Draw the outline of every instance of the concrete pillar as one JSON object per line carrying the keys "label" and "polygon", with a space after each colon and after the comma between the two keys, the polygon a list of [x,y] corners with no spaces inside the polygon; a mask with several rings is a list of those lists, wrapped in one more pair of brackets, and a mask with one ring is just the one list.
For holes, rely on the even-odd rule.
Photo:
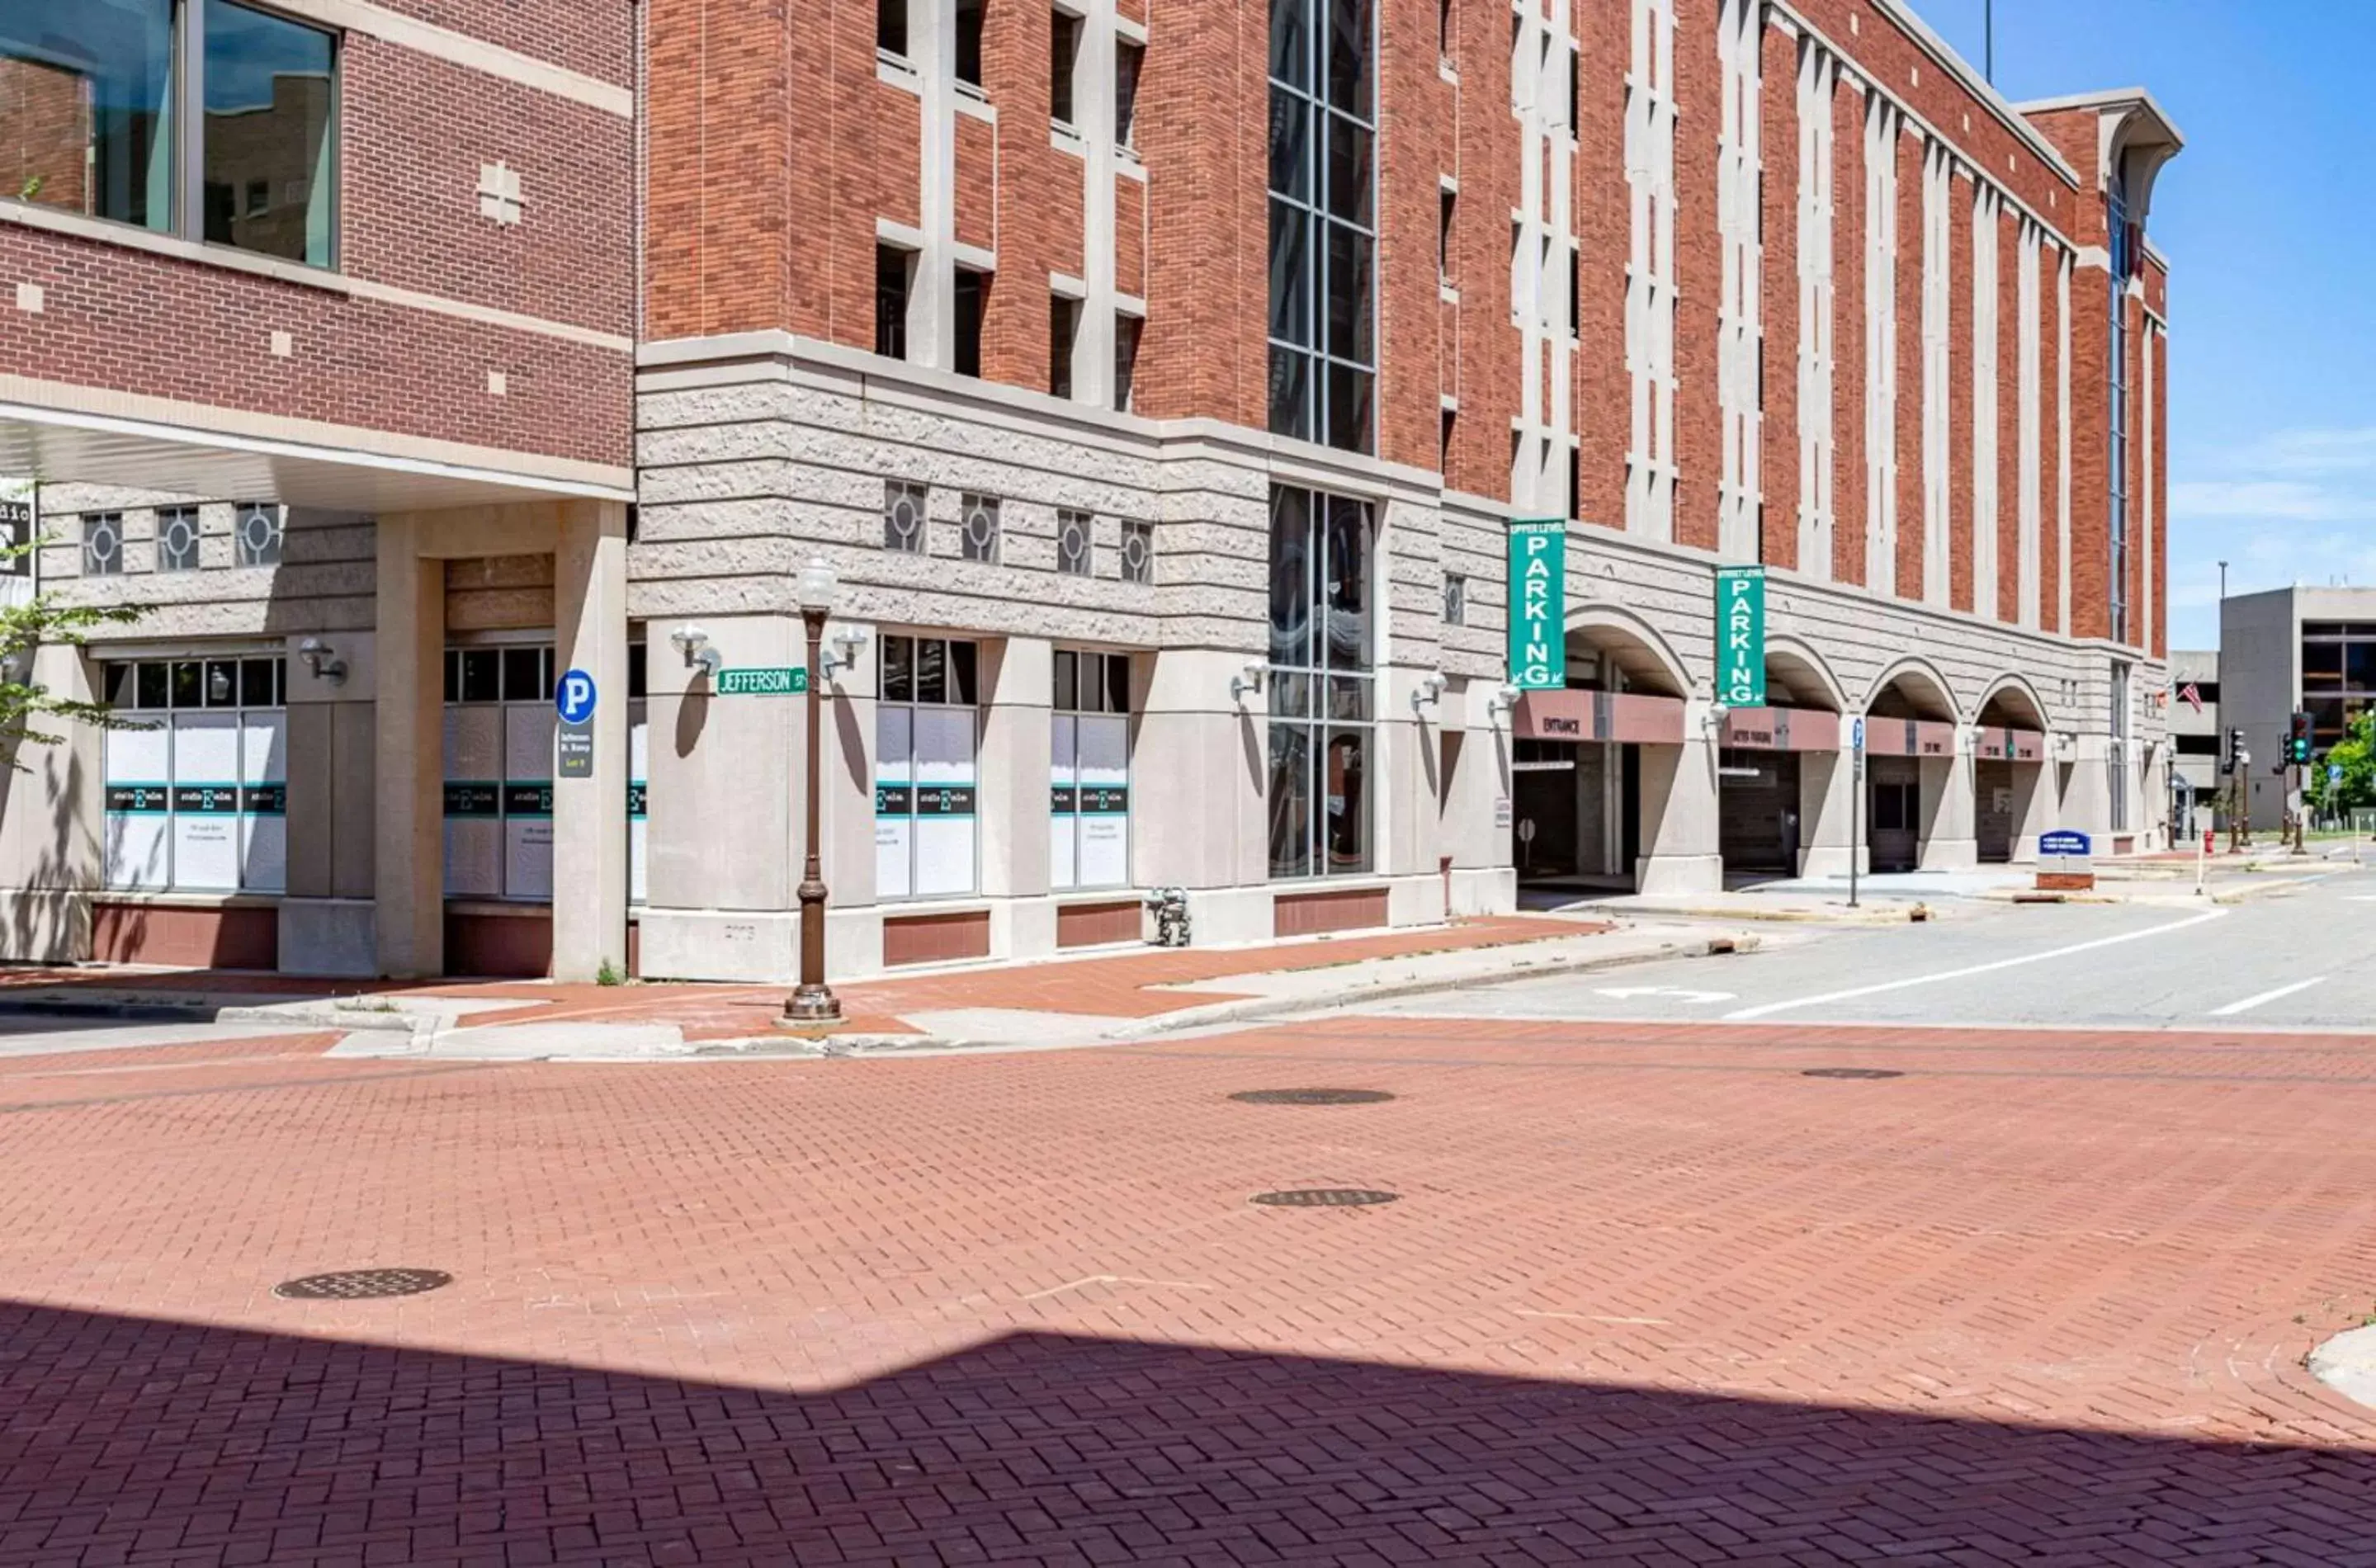
{"label": "concrete pillar", "polygon": [[2050,763],[2028,764],[2017,762],[2012,765],[2015,840],[2013,852],[2015,861],[2035,861],[2039,836],[2059,826],[2060,807],[2056,795],[2056,771]]}
{"label": "concrete pillar", "polygon": [[1390,921],[1396,925],[1438,922],[1445,917],[1447,897],[1443,858],[1454,852],[1439,808],[1443,731],[1448,715],[1457,719],[1443,693],[1419,704],[1420,683],[1432,673],[1432,668],[1389,665],[1381,670],[1376,695],[1380,704],[1371,784],[1376,851],[1372,863],[1380,873],[1401,879],[1390,890]]}
{"label": "concrete pillar", "polygon": [[1918,846],[1918,868],[1925,871],[1963,870],[1978,866],[1976,781],[1969,730],[1958,730],[1955,754],[1946,757],[1926,757],[1919,760],[1922,831]]}
{"label": "concrete pillar", "polygon": [[592,676],[599,695],[592,718],[594,753],[590,778],[554,778],[553,822],[552,975],[558,981],[592,981],[606,961],[624,973],[626,962],[628,729],[625,505],[618,502],[580,501],[563,507],[555,542],[555,657],[557,672],[576,670]]}
{"label": "concrete pillar", "polygon": [[[55,744],[29,741],[0,750],[0,957],[46,964],[81,962],[92,957],[92,893],[104,880],[103,734],[94,726],[50,721],[35,727],[60,737]],[[94,665],[79,647],[54,644],[34,649],[29,679],[59,697],[92,701]]]}
{"label": "concrete pillar", "polygon": [[1685,741],[1680,745],[1640,745],[1641,856],[1635,873],[1638,892],[1663,896],[1722,890],[1723,877],[1719,836],[1717,748],[1709,742],[1709,705],[1695,699],[1686,705]]}
{"label": "concrete pillar", "polygon": [[[1863,804],[1858,801],[1856,757],[1847,750],[1835,753],[1810,752],[1800,754],[1801,874],[1810,877],[1847,875],[1853,863],[1860,873],[1870,868],[1869,852],[1861,841]],[[1844,739],[1850,720],[1843,718]]]}
{"label": "concrete pillar", "polygon": [[[1050,763],[1051,745],[1052,647],[1043,638],[1010,637],[980,644],[983,716],[977,766],[981,893],[987,897],[1040,899],[1050,892]],[[993,905],[992,953],[1007,956],[1051,953],[1056,949],[1055,910],[1051,903]]]}
{"label": "concrete pillar", "polygon": [[278,909],[279,967],[286,973],[366,978],[379,972],[373,902],[377,788],[375,735],[376,637],[367,631],[324,631],[317,637],[329,650],[324,665],[344,667],[335,676],[314,674],[294,650],[306,638],[294,635],[287,640],[287,891]]}
{"label": "concrete pillar", "polygon": [[1441,699],[1442,727],[1437,732],[1435,770],[1448,769],[1448,779],[1440,779],[1440,841],[1454,860],[1449,915],[1506,913],[1515,907],[1515,875],[1512,861],[1510,741],[1506,718],[1493,704],[1496,683],[1455,679]]}
{"label": "concrete pillar", "polygon": [[443,972],[443,661],[445,633],[443,562],[421,555],[421,515],[384,515],[377,525],[375,742],[376,768],[373,885],[376,968],[381,974],[401,978],[434,978]]}
{"label": "concrete pillar", "polygon": [[1253,690],[1233,698],[1230,687],[1252,656],[1213,648],[1160,651],[1154,659],[1133,761],[1135,857],[1139,879],[1147,886],[1179,885],[1189,889],[1193,938],[1200,944],[1268,939],[1273,930],[1268,887],[1267,695]]}

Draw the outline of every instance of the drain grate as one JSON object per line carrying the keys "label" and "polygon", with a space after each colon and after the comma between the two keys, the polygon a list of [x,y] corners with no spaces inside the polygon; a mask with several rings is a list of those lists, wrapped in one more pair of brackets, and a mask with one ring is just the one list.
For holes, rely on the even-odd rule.
{"label": "drain grate", "polygon": [[1831,1079],[1863,1080],[1893,1079],[1904,1076],[1904,1073],[1895,1070],[1852,1067],[1825,1067],[1802,1070],[1801,1075],[1817,1078]]}
{"label": "drain grate", "polygon": [[452,1283],[453,1276],[443,1271],[414,1268],[380,1268],[327,1273],[284,1281],[273,1289],[277,1297],[303,1300],[362,1300],[407,1296],[434,1290]]}
{"label": "drain grate", "polygon": [[1277,1191],[1256,1194],[1251,1201],[1264,1206],[1312,1207],[1362,1206],[1387,1204],[1397,1200],[1400,1194],[1375,1190],[1323,1188]]}
{"label": "drain grate", "polygon": [[1232,1101],[1255,1104],[1323,1105],[1371,1104],[1393,1100],[1396,1097],[1391,1092],[1367,1089],[1323,1088],[1250,1089],[1229,1096]]}

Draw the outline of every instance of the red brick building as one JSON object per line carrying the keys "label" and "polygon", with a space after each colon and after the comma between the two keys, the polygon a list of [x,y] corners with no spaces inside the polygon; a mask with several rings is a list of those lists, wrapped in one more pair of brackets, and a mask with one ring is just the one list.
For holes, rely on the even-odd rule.
{"label": "red brick building", "polygon": [[[337,787],[289,785],[287,881],[173,920],[277,931],[277,962],[588,968],[634,944],[649,973],[778,975],[790,962],[802,753],[779,707],[721,696],[717,670],[791,663],[802,564],[838,571],[826,844],[838,968],[1131,937],[1145,889],[1183,888],[1201,940],[1506,909],[1517,880],[1688,889],[1734,876],[2018,860],[2055,826],[2149,844],[2161,822],[2167,267],[2144,234],[2155,179],[2180,137],[2142,90],[2010,105],[1895,0],[1562,0],[1511,8],[1363,0],[1149,7],[1138,0],[279,1],[28,0],[36,22],[0,28],[0,260],[18,287],[1,320],[0,466],[43,477],[54,574],[155,606],[142,637],[347,641],[372,687],[290,678],[289,725],[365,731]],[[550,773],[481,646],[612,671],[616,764],[646,817]],[[152,892],[104,849],[116,816],[63,805],[11,854],[12,882],[72,947]],[[1505,582],[1512,520],[1562,519],[1552,675],[1514,689]],[[284,505],[289,556],[193,586],[165,568],[249,526],[240,502]],[[1764,568],[1758,679],[1723,666],[1715,611],[1720,568]],[[556,897],[575,841],[599,898]],[[159,74],[195,37],[220,69]]]}

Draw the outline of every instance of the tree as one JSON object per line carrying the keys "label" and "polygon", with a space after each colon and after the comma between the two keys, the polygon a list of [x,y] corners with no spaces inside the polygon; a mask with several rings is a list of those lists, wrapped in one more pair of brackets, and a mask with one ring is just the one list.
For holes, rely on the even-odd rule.
{"label": "tree", "polygon": [[[2359,712],[2346,724],[2346,738],[2332,748],[2311,769],[2309,795],[2313,809],[2323,815],[2345,814],[2356,810],[2376,809],[2376,708]],[[2340,780],[2330,785],[2331,769],[2341,768]]]}
{"label": "tree", "polygon": [[[56,744],[65,737],[36,726],[48,719],[84,723],[109,729],[133,727],[136,721],[120,719],[106,704],[59,696],[31,680],[35,650],[42,645],[81,646],[93,627],[133,623],[144,612],[139,606],[62,603],[52,594],[38,594],[22,604],[0,605],[0,754],[21,771],[25,766],[15,759],[23,743]],[[0,548],[0,559],[13,561],[38,547],[34,544]]]}

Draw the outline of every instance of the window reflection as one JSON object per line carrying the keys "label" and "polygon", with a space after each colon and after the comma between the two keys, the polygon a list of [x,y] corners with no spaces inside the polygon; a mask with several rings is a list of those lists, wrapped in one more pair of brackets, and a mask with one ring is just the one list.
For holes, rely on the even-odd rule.
{"label": "window reflection", "polygon": [[330,263],[333,230],[332,119],[335,102],[331,35],[220,0],[206,0],[204,75],[204,239],[320,267]]}
{"label": "window reflection", "polygon": [[172,0],[7,0],[0,6],[0,196],[163,231],[171,228],[173,158],[172,121],[173,27]]}

